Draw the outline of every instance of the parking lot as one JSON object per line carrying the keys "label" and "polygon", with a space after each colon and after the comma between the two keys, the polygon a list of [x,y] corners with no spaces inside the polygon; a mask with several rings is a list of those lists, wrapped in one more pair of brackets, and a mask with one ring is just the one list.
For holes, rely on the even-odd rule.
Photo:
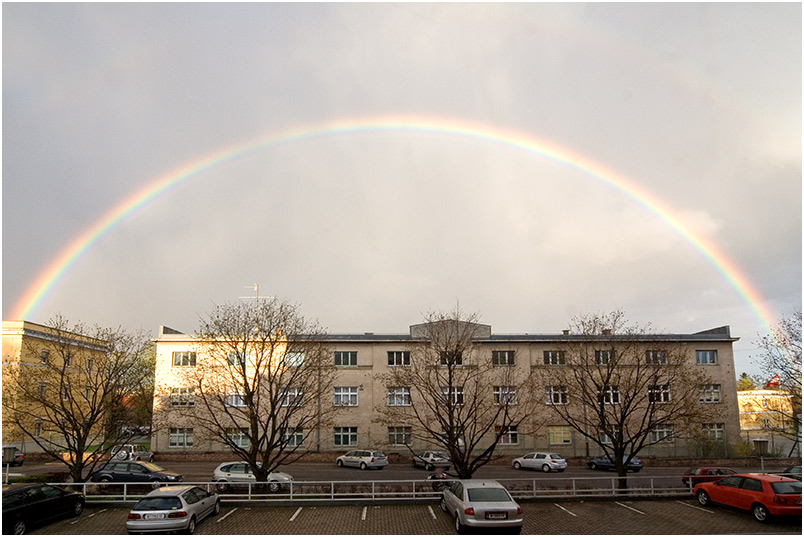
{"label": "parking lot", "polygon": [[[775,520],[765,524],[757,523],[749,513],[721,507],[701,508],[693,498],[675,500],[645,500],[543,501],[522,503],[525,514],[524,534],[801,534],[801,520]],[[406,505],[377,504],[321,506],[265,506],[239,502],[224,503],[220,514],[206,519],[196,529],[197,534],[221,535],[238,534],[310,535],[315,534],[454,534],[452,519],[440,510],[437,503]],[[79,518],[63,520],[31,532],[35,534],[126,534],[125,521],[130,506],[111,505],[89,506]]]}

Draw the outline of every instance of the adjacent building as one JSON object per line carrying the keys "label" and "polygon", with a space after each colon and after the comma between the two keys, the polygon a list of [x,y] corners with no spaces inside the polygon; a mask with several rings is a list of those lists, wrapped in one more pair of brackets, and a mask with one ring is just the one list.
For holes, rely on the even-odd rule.
{"label": "adjacent building", "polygon": [[796,430],[793,418],[792,396],[784,390],[766,387],[765,389],[742,390],[737,392],[740,417],[740,425],[743,438],[750,443],[756,440],[767,440],[768,455],[776,456],[791,456],[793,450],[800,454],[800,443],[796,442]]}

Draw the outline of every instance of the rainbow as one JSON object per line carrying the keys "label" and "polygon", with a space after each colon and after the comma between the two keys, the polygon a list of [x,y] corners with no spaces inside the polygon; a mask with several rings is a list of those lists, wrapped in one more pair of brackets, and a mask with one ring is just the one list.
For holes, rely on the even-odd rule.
{"label": "rainbow", "polygon": [[613,188],[654,214],[690,243],[705,258],[748,305],[761,324],[770,331],[775,317],[764,305],[765,301],[737,265],[709,239],[692,229],[674,214],[674,210],[638,184],[579,154],[537,138],[527,133],[459,120],[442,118],[422,118],[410,116],[384,116],[358,119],[351,118],[300,127],[228,147],[185,164],[153,180],[143,188],[115,205],[71,242],[42,270],[17,303],[12,319],[25,319],[31,316],[43,299],[84,253],[115,226],[153,201],[207,171],[252,153],[285,144],[289,144],[317,138],[346,135],[352,133],[397,132],[418,134],[426,133],[490,143],[525,152],[551,161],[579,172]]}

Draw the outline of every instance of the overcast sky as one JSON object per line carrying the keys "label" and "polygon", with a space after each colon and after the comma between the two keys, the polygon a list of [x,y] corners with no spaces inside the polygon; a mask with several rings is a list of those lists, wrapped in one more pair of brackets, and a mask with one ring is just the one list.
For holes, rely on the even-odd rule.
{"label": "overcast sky", "polygon": [[[746,275],[774,316],[788,315],[801,306],[802,218],[802,20],[800,3],[763,4],[24,4],[4,3],[3,8],[3,92],[2,237],[3,319],[8,320],[36,276],[73,240],[115,205],[170,171],[230,147],[339,119],[430,118],[446,125],[464,121],[548,142],[623,176],[662,201],[696,234],[714,242]],[[752,361],[762,324],[746,301],[688,240],[657,215],[603,181],[511,146],[466,137],[390,130],[346,132],[269,147],[232,160],[164,194],[115,226],[89,249],[55,285],[27,320],[45,322],[58,312],[72,320],[155,332],[161,324],[191,333],[213,305],[255,293],[243,286],[258,283],[260,294],[287,298],[333,333],[404,332],[428,310],[449,310],[458,300],[465,311],[478,312],[495,333],[557,333],[577,314],[623,309],[631,321],[675,334],[731,325],[738,371],[759,372]]]}

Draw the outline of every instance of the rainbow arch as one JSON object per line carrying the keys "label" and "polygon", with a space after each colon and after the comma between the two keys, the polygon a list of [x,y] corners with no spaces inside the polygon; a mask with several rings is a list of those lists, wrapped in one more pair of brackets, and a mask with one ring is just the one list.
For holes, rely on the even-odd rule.
{"label": "rainbow arch", "polygon": [[118,224],[156,199],[205,172],[252,153],[281,145],[302,142],[306,140],[357,133],[387,132],[426,133],[485,142],[529,153],[575,170],[618,191],[662,220],[693,246],[715,269],[746,303],[763,326],[770,330],[774,323],[774,315],[765,305],[765,301],[740,268],[713,242],[684,223],[675,213],[673,209],[637,183],[578,153],[523,132],[495,127],[490,125],[448,118],[401,116],[381,116],[377,117],[341,119],[294,128],[247,142],[229,146],[182,165],[149,182],[146,186],[119,202],[77,236],[53,258],[37,276],[18,301],[14,309],[12,319],[25,319],[31,316],[47,294],[82,256],[99,240]]}

